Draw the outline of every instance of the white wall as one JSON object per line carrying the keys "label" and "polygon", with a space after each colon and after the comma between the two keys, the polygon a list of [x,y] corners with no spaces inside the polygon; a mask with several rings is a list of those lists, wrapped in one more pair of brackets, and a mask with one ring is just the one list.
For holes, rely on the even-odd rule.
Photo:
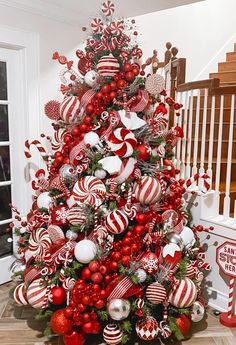
{"label": "white wall", "polygon": [[[187,80],[202,79],[208,78],[208,72],[217,72],[217,62],[224,61],[225,57],[224,53],[233,49],[233,42],[236,42],[236,27],[235,22],[236,4],[236,0],[205,0],[205,1],[149,14],[136,17],[136,21],[139,28],[139,32],[142,33],[141,40],[145,56],[151,56],[153,48],[156,48],[160,53],[160,58],[164,57],[161,53],[165,50],[165,43],[169,41],[179,48],[179,57],[185,57],[187,60]],[[221,49],[225,43],[230,40],[219,56],[208,66],[207,70],[202,71],[208,63]]]}
{"label": "white wall", "polygon": [[40,131],[48,133],[51,129],[50,122],[43,114],[43,106],[47,101],[56,97],[56,98],[60,99],[60,93],[58,92],[60,84],[59,75],[58,77],[59,72],[63,66],[56,61],[52,60],[52,54],[56,51],[71,58],[72,56],[77,61],[74,53],[78,46],[84,36],[81,30],[77,27],[49,19],[38,15],[30,14],[24,11],[0,5],[0,26],[4,25],[18,29],[37,33],[39,36],[40,48],[39,46],[40,55],[39,57],[40,69],[39,73],[40,77],[39,84],[40,96],[40,111],[41,115],[40,122]]}

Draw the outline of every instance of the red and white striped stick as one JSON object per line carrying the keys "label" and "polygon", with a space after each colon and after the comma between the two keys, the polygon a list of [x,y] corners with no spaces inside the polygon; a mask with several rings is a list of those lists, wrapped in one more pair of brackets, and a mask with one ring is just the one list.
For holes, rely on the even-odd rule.
{"label": "red and white striped stick", "polygon": [[47,154],[44,148],[40,142],[41,141],[35,140],[31,140],[33,141],[26,140],[25,143],[25,149],[26,147],[25,154],[26,158],[31,158],[30,148],[32,145],[36,147],[43,159],[46,155],[47,157]]}
{"label": "red and white striped stick", "polygon": [[231,318],[232,316],[233,301],[234,289],[234,279],[235,279],[234,277],[230,277],[229,292],[228,308],[228,318]]}

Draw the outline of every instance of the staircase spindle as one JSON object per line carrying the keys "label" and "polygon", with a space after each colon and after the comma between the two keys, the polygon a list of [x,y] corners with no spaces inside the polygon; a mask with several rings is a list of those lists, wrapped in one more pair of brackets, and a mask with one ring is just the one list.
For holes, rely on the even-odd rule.
{"label": "staircase spindle", "polygon": [[233,137],[234,117],[235,97],[235,95],[231,95],[231,103],[230,122],[229,136],[228,143],[228,147],[226,175],[226,185],[224,201],[224,205],[223,216],[224,220],[228,220],[230,216],[230,192],[231,172],[232,155]]}
{"label": "staircase spindle", "polygon": [[187,146],[187,150],[186,167],[186,178],[190,178],[191,174],[191,156],[192,138],[192,127],[193,109],[193,89],[190,94],[190,107],[189,114],[188,131]]}
{"label": "staircase spindle", "polygon": [[221,166],[221,159],[222,143],[223,123],[224,103],[224,95],[221,95],[220,102],[220,110],[219,121],[218,134],[217,141],[218,139],[217,154],[216,172],[215,181],[215,187],[217,202],[216,200],[217,210],[217,214],[219,214],[220,198],[220,186]]}
{"label": "staircase spindle", "polygon": [[[205,172],[205,167],[204,163],[205,159],[205,151],[206,135],[206,131],[207,113],[207,109],[208,93],[208,89],[206,88],[204,92],[204,97],[203,116],[202,130],[201,147],[201,154],[200,163],[200,167],[199,171],[200,175],[203,175]],[[200,179],[199,184],[200,189],[204,188],[203,187],[203,181],[204,180]]]}
{"label": "staircase spindle", "polygon": [[182,153],[181,161],[180,174],[181,178],[185,178],[185,164],[186,146],[187,141],[186,137],[187,133],[186,133],[188,117],[188,113],[189,95],[189,91],[185,92],[185,97],[184,114],[183,125],[184,137],[182,140],[182,150],[181,155]]}
{"label": "staircase spindle", "polygon": [[[200,90],[201,89],[197,90],[197,98],[196,107],[195,126],[195,132],[194,141],[193,148],[194,146],[193,160],[192,175],[196,174],[198,169],[197,168],[198,147],[199,129],[200,108],[200,103],[201,95]],[[195,187],[197,186],[197,182],[194,182],[193,187],[195,186]]]}
{"label": "staircase spindle", "polygon": [[[180,166],[181,162],[180,158],[181,154],[181,148],[182,138],[179,138],[178,143],[177,141],[176,156],[176,160],[177,160],[176,164],[176,168],[179,170],[180,170]],[[181,114],[182,115],[178,116],[178,123],[177,121],[178,126],[182,127],[182,120],[183,112],[184,111],[180,110]],[[180,94],[179,101],[179,103],[182,104],[182,99],[183,94],[182,93],[178,93]],[[177,178],[179,178],[179,174],[178,173]]]}
{"label": "staircase spindle", "polygon": [[212,185],[212,166],[213,154],[214,136],[214,128],[215,110],[215,96],[212,96],[210,122],[210,131],[209,140],[208,159],[208,164],[207,173],[210,177],[211,180],[210,181],[211,187]]}

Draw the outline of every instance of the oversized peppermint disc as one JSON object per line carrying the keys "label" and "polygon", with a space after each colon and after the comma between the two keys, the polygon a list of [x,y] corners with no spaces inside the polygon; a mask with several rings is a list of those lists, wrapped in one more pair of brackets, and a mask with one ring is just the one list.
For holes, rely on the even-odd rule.
{"label": "oversized peppermint disc", "polygon": [[52,241],[52,242],[56,242],[57,241],[65,238],[64,232],[63,231],[59,226],[55,225],[49,225],[48,229],[47,229],[49,236]]}
{"label": "oversized peppermint disc", "polygon": [[110,24],[110,30],[113,35],[120,35],[124,29],[124,22],[120,20],[119,21],[113,22]]}
{"label": "oversized peppermint disc", "polygon": [[106,193],[106,189],[104,184],[99,178],[91,176],[85,176],[77,181],[74,186],[73,189],[72,196],[73,194],[74,199],[78,204],[82,204],[84,203],[89,204],[96,207],[100,206],[103,202],[105,198]]}
{"label": "oversized peppermint disc", "polygon": [[34,229],[30,236],[29,240],[29,244],[28,248],[32,254],[34,256],[38,256],[36,255],[42,256],[45,252],[46,249],[49,248],[52,242],[49,236],[48,230],[44,228]]}
{"label": "oversized peppermint disc", "polygon": [[28,304],[25,285],[26,284],[22,283],[16,287],[13,294],[14,299],[16,303],[22,305],[26,305]]}
{"label": "oversized peppermint disc", "polygon": [[115,210],[110,212],[107,217],[106,220],[106,227],[108,231],[114,234],[119,234],[126,230],[126,229],[128,225],[128,218],[124,212],[118,209]]}
{"label": "oversized peppermint disc", "polygon": [[125,128],[118,128],[113,132],[112,132],[108,138],[108,144],[112,152],[113,152],[117,155],[125,158],[131,156],[133,152],[137,145],[137,141],[134,134],[129,130]]}
{"label": "oversized peppermint disc", "polygon": [[70,209],[67,214],[67,218],[70,224],[75,225],[80,225],[85,223],[86,217],[86,216],[82,208],[80,207],[74,207]]}
{"label": "oversized peppermint disc", "polygon": [[115,7],[111,0],[108,0],[103,3],[101,8],[103,13],[104,13],[105,16],[110,16],[114,13]]}
{"label": "oversized peppermint disc", "polygon": [[65,135],[67,135],[69,133],[67,129],[63,128],[59,128],[58,130],[54,132],[54,137],[53,137],[51,145],[52,145],[52,150],[56,151],[61,149],[64,144],[65,144],[63,138],[64,140]]}
{"label": "oversized peppermint disc", "polygon": [[119,326],[115,324],[109,324],[104,328],[103,332],[103,336],[104,340],[107,344],[112,345],[120,344],[122,340],[123,333]]}
{"label": "oversized peppermint disc", "polygon": [[76,96],[69,96],[71,97],[66,97],[60,106],[60,116],[64,122],[69,123],[75,123],[80,118],[83,113],[83,109],[81,109],[79,98]]}
{"label": "oversized peppermint disc", "polygon": [[146,294],[147,300],[153,304],[159,304],[163,302],[165,300],[167,293],[166,294],[166,289],[158,282],[154,282],[147,287]]}
{"label": "oversized peppermint disc", "polygon": [[197,289],[194,283],[191,279],[187,278],[184,278],[177,283],[177,286],[174,286],[170,293],[169,298],[169,302],[174,306],[178,308],[186,308],[192,306],[195,301],[197,297]]}
{"label": "oversized peppermint disc", "polygon": [[159,182],[156,178],[149,176],[145,176],[141,179],[140,183],[136,183],[134,187],[134,191],[136,199],[142,204],[143,204],[147,205],[156,203],[160,198],[161,196],[161,186]]}
{"label": "oversized peppermint disc", "polygon": [[103,27],[104,25],[101,19],[99,18],[93,18],[91,22],[91,27],[93,32],[96,33],[101,33],[103,31]]}
{"label": "oversized peppermint disc", "polygon": [[111,55],[101,57],[97,65],[97,70],[99,74],[105,77],[112,77],[116,75],[119,71],[120,70],[120,66],[118,61],[114,56],[110,54]]}
{"label": "oversized peppermint disc", "polygon": [[165,82],[164,78],[160,75],[156,74],[151,74],[153,75],[148,76],[146,80],[145,87],[146,90],[152,95],[156,95],[163,91],[165,87]]}
{"label": "oversized peppermint disc", "polygon": [[[37,279],[30,284],[27,290],[27,295],[28,303],[34,308],[38,308],[40,309],[46,305],[47,305],[47,288],[44,284],[44,281],[41,279]],[[46,298],[46,302],[45,300]]]}
{"label": "oversized peppermint disc", "polygon": [[142,319],[136,323],[136,332],[139,337],[140,338],[146,341],[149,341],[154,339],[157,337],[159,328],[158,324],[155,318],[150,316],[143,319]]}

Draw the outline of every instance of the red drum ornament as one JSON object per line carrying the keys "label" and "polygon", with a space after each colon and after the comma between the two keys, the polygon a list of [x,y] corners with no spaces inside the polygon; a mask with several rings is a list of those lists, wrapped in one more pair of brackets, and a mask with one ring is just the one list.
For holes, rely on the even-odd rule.
{"label": "red drum ornament", "polygon": [[119,71],[120,67],[118,60],[111,54],[108,56],[104,56],[101,58],[100,59],[97,65],[97,70],[99,74],[105,77],[112,77],[116,75]]}
{"label": "red drum ornament", "polygon": [[158,304],[162,303],[165,299],[167,294],[166,289],[158,282],[154,282],[148,286],[146,292],[146,296],[147,300],[153,304]]}
{"label": "red drum ornament", "polygon": [[158,336],[158,333],[159,329],[158,324],[155,318],[150,316],[141,320],[136,323],[136,332],[140,339],[147,341],[150,341],[154,339]]}
{"label": "red drum ornament", "polygon": [[119,326],[115,324],[108,324],[104,329],[103,333],[103,337],[105,342],[110,345],[115,345],[120,344],[122,339],[123,333]]}
{"label": "red drum ornament", "polygon": [[126,230],[126,229],[128,225],[128,218],[124,212],[118,209],[115,210],[110,212],[107,217],[106,220],[106,226],[107,230],[113,234],[119,234]]}
{"label": "red drum ornament", "polygon": [[191,279],[187,278],[185,278],[177,282],[177,286],[174,286],[171,291],[169,295],[169,303],[178,308],[186,308],[192,306],[196,300],[197,296],[197,289],[194,283]]}
{"label": "red drum ornament", "polygon": [[25,285],[26,284],[22,283],[16,287],[13,294],[14,299],[16,303],[22,305],[26,305],[28,304]]}
{"label": "red drum ornament", "polygon": [[147,205],[156,203],[160,198],[161,196],[161,186],[159,182],[156,178],[149,176],[145,176],[141,179],[140,183],[136,183],[134,187],[134,191],[136,199],[142,204]]}
{"label": "red drum ornament", "polygon": [[81,109],[79,98],[76,96],[69,96],[71,97],[66,97],[60,106],[60,116],[63,121],[67,123],[74,123],[81,118],[81,116],[83,113],[83,109]]}

